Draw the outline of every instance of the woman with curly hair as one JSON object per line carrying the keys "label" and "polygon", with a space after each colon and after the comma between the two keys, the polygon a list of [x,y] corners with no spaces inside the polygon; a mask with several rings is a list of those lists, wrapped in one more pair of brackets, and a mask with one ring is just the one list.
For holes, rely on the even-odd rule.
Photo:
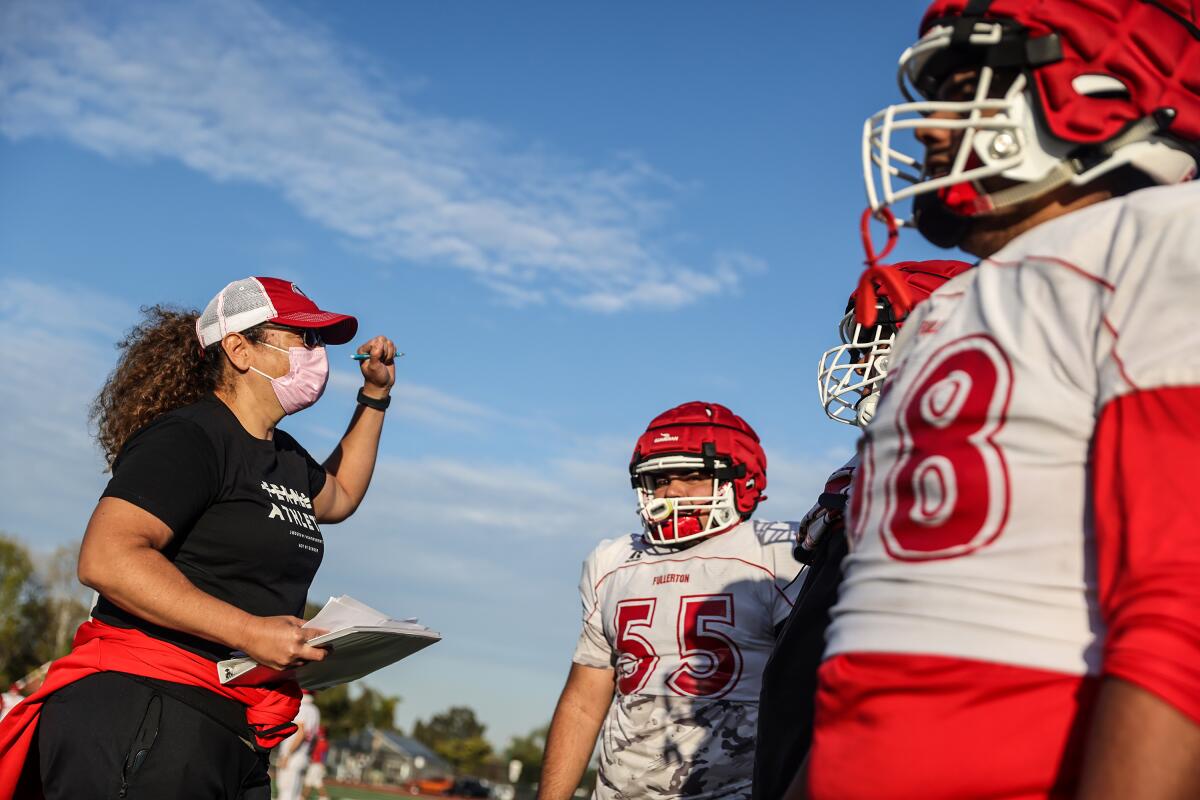
{"label": "woman with curly hair", "polygon": [[324,551],[320,524],[343,521],[360,505],[370,481],[394,373],[395,344],[381,335],[358,346],[364,383],[348,429],[331,456],[321,465],[275,424],[319,399],[329,378],[325,344],[346,344],[358,330],[354,317],[322,311],[293,284],[277,278],[246,278],[227,285],[200,314],[155,305],[119,346],[122,357],[92,407],[100,441],[113,475],[89,522],[80,551],[79,579],[100,594],[91,619],[79,628],[72,653],[55,663],[41,691],[16,708],[0,726],[0,797],[96,798],[270,798],[267,752],[291,732],[301,693],[283,674],[263,686],[221,685],[215,664],[238,650],[279,671],[324,658],[325,652],[306,643],[315,633],[298,618]]}

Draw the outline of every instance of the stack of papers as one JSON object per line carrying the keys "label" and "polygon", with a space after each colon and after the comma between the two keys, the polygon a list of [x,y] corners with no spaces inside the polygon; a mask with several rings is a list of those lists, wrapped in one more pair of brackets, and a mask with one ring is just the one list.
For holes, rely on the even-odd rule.
{"label": "stack of papers", "polygon": [[279,671],[260,665],[251,658],[244,655],[218,662],[217,669],[221,684],[256,685],[293,677],[305,689],[315,690],[350,682],[404,658],[440,640],[440,634],[418,623],[415,618],[396,620],[346,595],[329,600],[319,613],[302,627],[329,632],[308,641],[311,646],[331,648],[331,653],[321,662],[311,662],[293,670]]}

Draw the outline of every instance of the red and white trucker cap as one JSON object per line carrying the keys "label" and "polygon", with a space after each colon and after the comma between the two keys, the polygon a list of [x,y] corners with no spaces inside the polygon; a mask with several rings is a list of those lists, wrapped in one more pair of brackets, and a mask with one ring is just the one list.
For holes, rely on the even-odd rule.
{"label": "red and white trucker cap", "polygon": [[357,331],[357,321],[355,317],[323,311],[292,282],[277,278],[265,277],[249,277],[228,283],[208,304],[196,322],[196,329],[202,348],[221,340],[225,335],[242,331],[262,323],[269,323],[298,328],[320,329],[323,340],[330,344],[342,344],[351,340]]}

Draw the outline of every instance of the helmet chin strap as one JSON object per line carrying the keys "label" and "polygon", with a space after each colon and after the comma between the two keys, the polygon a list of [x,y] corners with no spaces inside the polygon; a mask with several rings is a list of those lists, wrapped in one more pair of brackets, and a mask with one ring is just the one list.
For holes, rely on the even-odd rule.
{"label": "helmet chin strap", "polygon": [[1041,197],[1070,182],[1077,173],[1069,161],[1063,161],[1041,180],[1019,184],[990,193],[979,192],[972,183],[960,184],[938,191],[918,195],[913,198],[913,221],[919,232],[935,246],[948,249],[959,246],[970,231],[973,222],[981,218]]}
{"label": "helmet chin strap", "polygon": [[913,198],[913,218],[918,231],[937,247],[950,248],[958,246],[969,232],[972,222],[980,217],[1020,205],[1039,198],[1071,182],[1095,166],[1103,163],[1124,146],[1146,140],[1168,128],[1175,115],[1174,109],[1164,108],[1137,121],[1111,140],[1091,147],[1078,149],[1057,164],[1038,180],[1024,182],[989,193],[982,192],[973,182],[954,185],[938,191],[918,195]]}

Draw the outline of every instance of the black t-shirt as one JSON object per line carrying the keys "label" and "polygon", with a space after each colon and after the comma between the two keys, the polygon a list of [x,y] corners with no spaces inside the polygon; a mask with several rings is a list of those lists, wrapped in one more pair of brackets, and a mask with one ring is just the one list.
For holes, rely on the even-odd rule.
{"label": "black t-shirt", "polygon": [[[307,592],[323,556],[323,541],[311,503],[325,484],[326,472],[291,436],[276,428],[272,440],[261,440],[248,433],[221,399],[210,396],[194,404],[160,416],[129,439],[113,464],[113,476],[102,496],[124,499],[154,515],[172,529],[173,537],[161,551],[198,589],[257,616],[302,615]],[[123,627],[132,627],[214,660],[229,658],[230,647],[151,624],[102,597],[93,612],[96,619]]]}

